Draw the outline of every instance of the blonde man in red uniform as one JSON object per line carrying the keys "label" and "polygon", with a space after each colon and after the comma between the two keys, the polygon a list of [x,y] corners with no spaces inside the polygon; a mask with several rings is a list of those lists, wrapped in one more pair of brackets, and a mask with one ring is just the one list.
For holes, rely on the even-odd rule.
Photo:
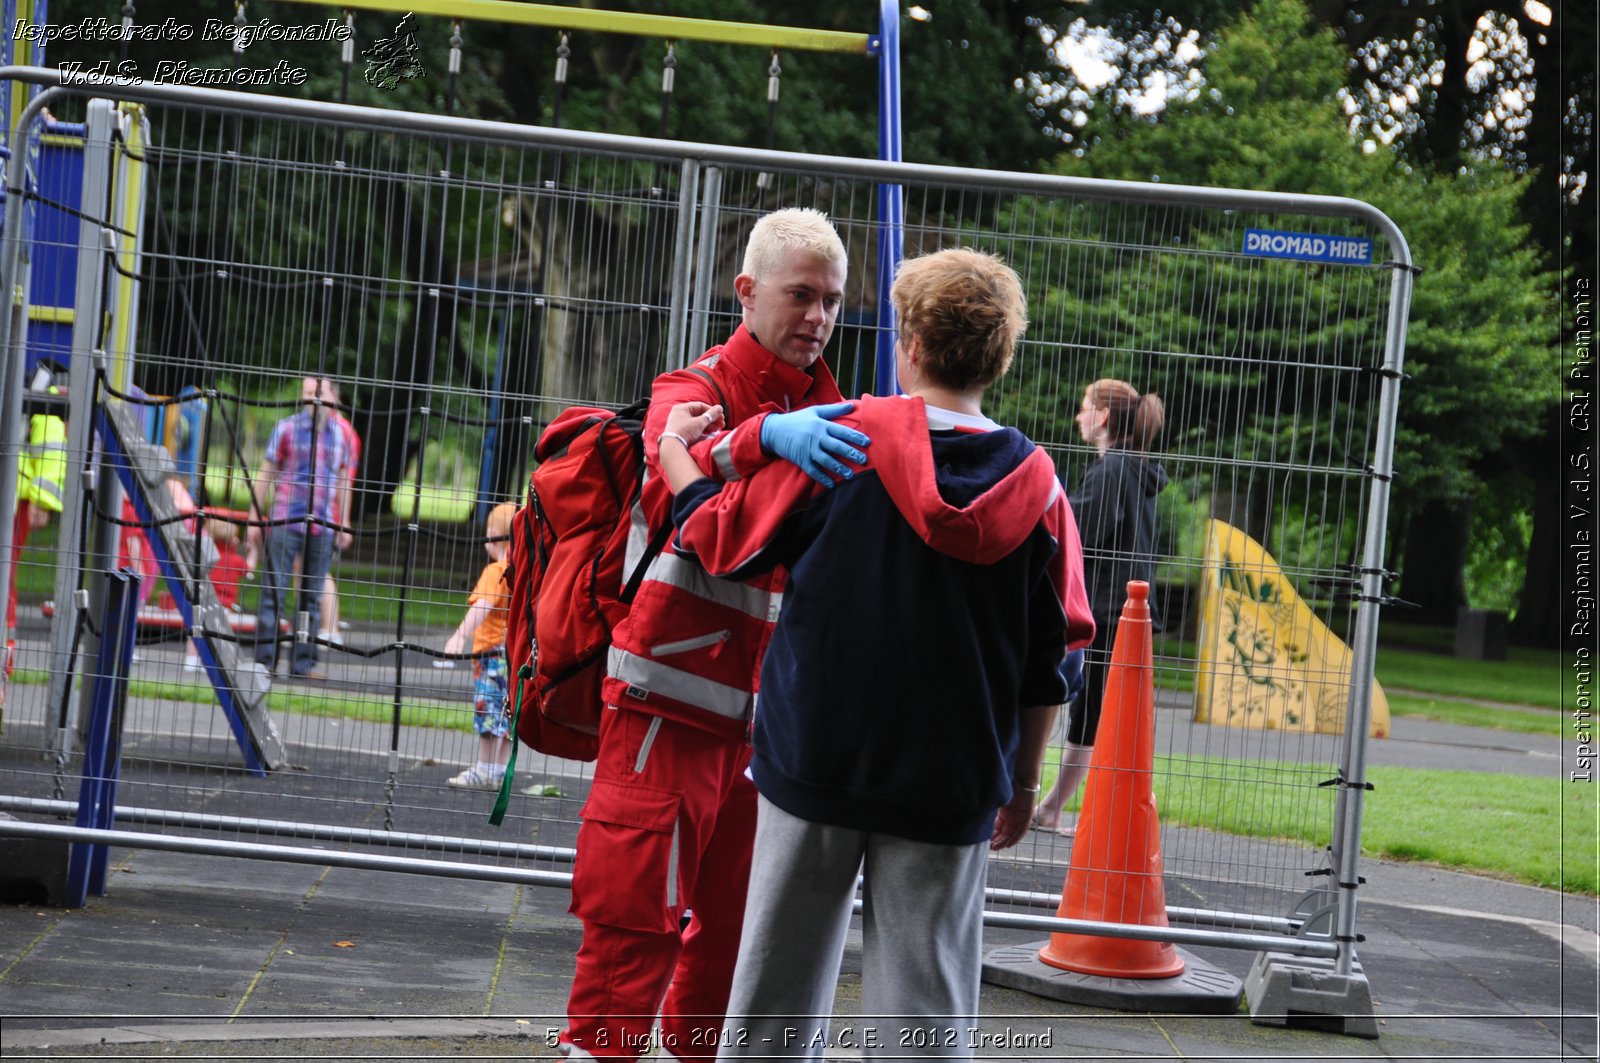
{"label": "blonde man in red uniform", "polygon": [[[782,579],[768,575],[743,584],[715,579],[668,547],[652,562],[626,621],[614,632],[594,780],[578,837],[571,909],[585,926],[560,1047],[571,1059],[635,1059],[651,1046],[653,1021],[660,1010],[662,1051],[681,1060],[715,1057],[739,942],[755,821],[755,791],[746,773],[750,755],[748,736],[762,653],[780,606]],[[743,311],[742,325],[688,369],[666,373],[655,381],[645,431],[648,477],[634,539],[641,545],[670,519],[671,496],[658,467],[658,445],[671,407],[690,400],[721,406],[733,431],[696,448],[693,456],[705,474],[731,481],[781,456],[826,483],[847,470],[839,459],[861,460],[866,436],[827,420],[849,409],[822,357],[842,304],[847,270],[844,246],[825,214],[789,208],[763,217],[753,228],[735,290]]]}

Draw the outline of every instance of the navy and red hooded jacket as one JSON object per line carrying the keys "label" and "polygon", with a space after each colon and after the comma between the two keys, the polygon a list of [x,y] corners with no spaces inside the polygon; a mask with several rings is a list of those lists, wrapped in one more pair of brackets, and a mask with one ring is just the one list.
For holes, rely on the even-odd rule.
{"label": "navy and red hooded jacket", "polygon": [[990,838],[997,809],[1009,800],[1023,714],[1064,700],[1063,659],[1094,637],[1077,526],[1050,459],[1017,430],[927,406],[919,398],[864,398],[841,420],[870,436],[869,463],[852,479],[824,490],[791,463],[774,462],[746,479],[725,485],[703,478],[675,497],[676,546],[714,574],[741,578],[782,565],[789,568],[783,606],[763,663],[751,769],[759,792],[779,807],[806,820],[942,844],[973,844]]}

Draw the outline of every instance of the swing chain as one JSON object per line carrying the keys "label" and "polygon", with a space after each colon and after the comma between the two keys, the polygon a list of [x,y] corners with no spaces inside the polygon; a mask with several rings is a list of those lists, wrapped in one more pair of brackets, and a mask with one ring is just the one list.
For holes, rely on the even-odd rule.
{"label": "swing chain", "polygon": [[669,96],[673,93],[674,89],[676,61],[675,54],[675,42],[667,41],[666,50],[663,62],[662,91],[664,95]]}
{"label": "swing chain", "polygon": [[349,69],[352,66],[355,52],[354,13],[352,9],[345,9],[344,13],[346,34],[341,46],[341,63],[345,69],[345,76],[348,77]]}
{"label": "swing chain", "polygon": [[557,59],[555,70],[555,85],[552,103],[551,126],[558,129],[561,125],[561,113],[563,99],[568,77],[569,61],[571,53],[569,32],[562,32],[556,53]]}
{"label": "swing chain", "polygon": [[129,48],[132,37],[132,29],[137,11],[133,0],[126,0],[121,10],[122,18],[122,36],[121,59],[125,61],[129,58]]}
{"label": "swing chain", "polygon": [[661,109],[657,136],[664,139],[668,133],[672,96],[674,90],[676,62],[675,51],[675,42],[668,40],[663,61]]}
{"label": "swing chain", "polygon": [[[775,142],[776,116],[779,104],[782,70],[779,50],[773,49],[769,66],[768,105],[765,146],[769,150],[773,149]],[[765,193],[771,182],[773,176],[767,172],[761,172],[757,179],[757,187],[764,204]]]}
{"label": "swing chain", "polygon": [[557,49],[557,60],[555,74],[555,81],[558,86],[565,86],[567,82],[569,61],[571,50],[569,44],[570,34],[564,31],[560,37],[560,42]]}

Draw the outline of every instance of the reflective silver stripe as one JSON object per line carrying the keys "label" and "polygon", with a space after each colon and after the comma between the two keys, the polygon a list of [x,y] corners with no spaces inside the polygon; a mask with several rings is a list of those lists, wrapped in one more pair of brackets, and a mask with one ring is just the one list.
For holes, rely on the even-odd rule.
{"label": "reflective silver stripe", "polygon": [[[630,528],[625,548],[624,565],[622,576],[624,582],[633,574],[651,539],[647,518],[643,506],[643,492],[641,488],[640,498],[631,508],[629,516]],[[647,469],[640,483],[642,484],[650,478]]]}
{"label": "reflective silver stripe", "polygon": [[27,453],[34,454],[41,454],[49,452],[65,452],[67,448],[66,442],[44,442],[42,443],[30,443],[26,445],[25,449]]}
{"label": "reflective silver stripe", "polygon": [[667,643],[658,644],[650,648],[651,655],[656,658],[708,647],[731,638],[731,632],[725,629],[699,636]]}
{"label": "reflective silver stripe", "polygon": [[777,596],[781,601],[781,592],[775,594],[745,584],[717,578],[710,575],[696,562],[673,555],[662,554],[651,567],[648,578],[664,583],[702,599],[724,607],[734,609],[766,622],[772,610],[771,599]]}
{"label": "reflective silver stripe", "polygon": [[678,885],[677,881],[680,851],[680,827],[678,822],[675,818],[671,839],[667,872],[666,897],[666,903],[669,909],[677,905]]}
{"label": "reflective silver stripe", "polygon": [[636,758],[634,769],[636,774],[644,772],[648,757],[661,725],[661,717],[653,717]]}
{"label": "reflective silver stripe", "polygon": [[54,481],[41,477],[35,477],[30,483],[39,493],[60,505],[62,496],[59,485]]}
{"label": "reflective silver stripe", "polygon": [[712,448],[712,457],[722,478],[726,482],[733,482],[741,478],[734,464],[731,452],[732,431],[724,433]]}
{"label": "reflective silver stripe", "polygon": [[692,674],[614,647],[609,650],[609,675],[631,686],[703,709],[713,714],[737,720],[746,719],[754,699],[750,692]]}

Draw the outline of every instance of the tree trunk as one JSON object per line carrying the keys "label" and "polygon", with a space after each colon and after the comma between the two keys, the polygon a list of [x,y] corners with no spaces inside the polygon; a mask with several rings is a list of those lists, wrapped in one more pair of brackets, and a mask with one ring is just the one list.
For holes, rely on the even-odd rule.
{"label": "tree trunk", "polygon": [[1404,613],[1404,619],[1454,627],[1459,607],[1466,605],[1464,571],[1472,521],[1472,505],[1470,501],[1457,502],[1437,500],[1425,503],[1409,520],[1406,531],[1399,589],[1400,597],[1419,606],[1418,611]]}
{"label": "tree trunk", "polygon": [[1552,407],[1541,436],[1519,442],[1511,452],[1512,463],[1533,481],[1533,524],[1525,565],[1524,579],[1518,598],[1517,614],[1510,631],[1511,640],[1518,645],[1559,648],[1561,637],[1559,589],[1561,528],[1566,495],[1563,471],[1560,464],[1560,408]]}
{"label": "tree trunk", "polygon": [[355,426],[365,443],[362,474],[353,507],[358,520],[383,512],[413,458],[420,458],[422,439],[412,437],[416,410],[425,405],[434,380],[439,348],[450,344],[457,318],[453,306],[441,306],[440,286],[439,278],[455,275],[453,263],[447,271],[443,250],[435,238],[436,224],[407,193],[387,221],[404,235],[398,237],[409,276],[418,278],[412,298],[412,308],[389,363],[394,379],[392,386],[377,388],[355,407]]}
{"label": "tree trunk", "polygon": [[1211,497],[1211,516],[1240,530],[1271,551],[1273,546],[1270,542],[1272,506],[1271,492],[1267,487],[1265,474],[1257,473],[1251,476],[1251,470],[1242,470],[1230,479],[1221,479],[1215,484]]}

